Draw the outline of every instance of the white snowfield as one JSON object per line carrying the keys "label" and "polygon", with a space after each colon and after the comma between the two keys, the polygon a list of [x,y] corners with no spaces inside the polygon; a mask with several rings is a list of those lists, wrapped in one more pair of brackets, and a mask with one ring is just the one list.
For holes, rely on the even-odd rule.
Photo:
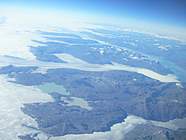
{"label": "white snowfield", "polygon": [[174,82],[178,83],[181,81],[177,80],[176,76],[170,74],[166,75],[162,75],[151,70],[143,68],[137,67],[132,67],[127,65],[119,64],[114,62],[111,64],[103,64],[105,65],[99,64],[92,64],[77,58],[69,54],[64,54],[65,53],[61,54],[56,54],[56,56],[66,62],[68,63],[63,65],[60,65],[61,68],[66,66],[67,68],[80,69],[78,70],[89,71],[105,71],[118,70],[138,73],[151,78],[157,80],[161,82]]}

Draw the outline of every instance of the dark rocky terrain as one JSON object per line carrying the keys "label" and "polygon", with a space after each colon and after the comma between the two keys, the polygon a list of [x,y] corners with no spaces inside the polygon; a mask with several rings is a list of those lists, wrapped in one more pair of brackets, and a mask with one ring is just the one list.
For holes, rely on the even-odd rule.
{"label": "dark rocky terrain", "polygon": [[180,129],[176,131],[170,130],[171,129],[167,129],[160,127],[158,127],[150,125],[139,125],[137,126],[125,136],[124,140],[185,140],[186,138],[186,130],[184,129]]}

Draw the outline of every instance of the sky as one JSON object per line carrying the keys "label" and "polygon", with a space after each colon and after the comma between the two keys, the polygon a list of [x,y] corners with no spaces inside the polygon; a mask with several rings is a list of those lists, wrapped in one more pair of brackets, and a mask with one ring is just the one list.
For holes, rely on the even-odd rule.
{"label": "sky", "polygon": [[7,6],[23,7],[34,8],[47,9],[53,11],[51,10],[65,11],[65,10],[87,16],[87,15],[91,16],[104,17],[111,17],[119,20],[120,21],[123,19],[131,19],[137,21],[150,22],[155,23],[166,24],[185,27],[186,25],[186,0],[31,0],[27,1],[23,0],[7,0],[3,1],[0,1],[0,5]]}

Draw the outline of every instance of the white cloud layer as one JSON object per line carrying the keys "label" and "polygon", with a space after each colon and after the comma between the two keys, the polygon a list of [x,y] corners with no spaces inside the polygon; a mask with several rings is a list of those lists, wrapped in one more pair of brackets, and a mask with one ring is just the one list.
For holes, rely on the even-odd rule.
{"label": "white cloud layer", "polygon": [[0,119],[0,139],[3,140],[17,140],[19,135],[29,134],[30,133],[35,131],[33,130],[23,126],[23,124],[37,128],[37,124],[35,120],[32,118],[28,116],[21,111],[21,107],[23,107],[23,104],[30,103],[47,102],[51,102],[54,100],[48,94],[42,93],[39,89],[32,87],[28,87],[9,82],[6,76],[0,76]]}

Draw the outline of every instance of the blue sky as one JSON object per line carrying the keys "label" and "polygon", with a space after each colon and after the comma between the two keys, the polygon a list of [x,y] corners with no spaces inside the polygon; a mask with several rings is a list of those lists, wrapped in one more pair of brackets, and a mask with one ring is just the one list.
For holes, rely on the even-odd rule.
{"label": "blue sky", "polygon": [[171,25],[179,27],[185,27],[186,25],[186,0],[27,0],[29,1],[23,0],[3,0],[5,1],[0,1],[0,5],[7,6],[11,6],[29,8],[41,8],[51,10],[65,11],[70,11],[75,13],[79,13],[82,15],[87,15],[91,17],[93,15],[99,17],[111,17],[115,19],[118,19],[118,21],[122,21],[122,19],[132,19],[138,22],[145,22]]}

